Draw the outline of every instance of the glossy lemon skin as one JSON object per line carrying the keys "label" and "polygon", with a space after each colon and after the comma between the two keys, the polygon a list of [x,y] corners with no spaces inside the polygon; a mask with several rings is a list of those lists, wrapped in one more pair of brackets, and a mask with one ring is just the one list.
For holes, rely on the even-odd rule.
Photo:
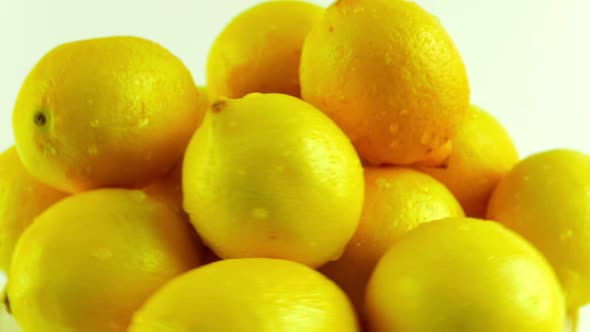
{"label": "glossy lemon skin", "polygon": [[205,242],[221,258],[267,257],[289,259],[314,267],[320,266],[339,257],[356,229],[360,218],[364,193],[363,170],[357,155],[348,139],[332,121],[312,106],[294,97],[278,94],[251,94],[239,100],[223,99],[213,104],[202,125],[196,132],[186,152],[183,167],[184,206],[194,226]]}
{"label": "glossy lemon skin", "polygon": [[501,181],[492,195],[487,212],[488,217],[498,221],[525,237],[539,249],[550,262],[558,275],[566,296],[568,308],[573,311],[590,302],[590,228],[590,157],[578,151],[559,149],[537,153],[523,160]]}
{"label": "glossy lemon skin", "polygon": [[73,42],[61,45],[48,52],[35,66],[25,80],[16,100],[12,118],[16,146],[24,165],[34,177],[51,186],[67,192],[75,192],[104,187],[140,187],[167,173],[182,158],[182,154],[203,113],[200,109],[199,91],[193,81],[191,74],[181,61],[166,49],[156,43],[136,37],[108,37]]}
{"label": "glossy lemon skin", "polygon": [[355,315],[351,305],[343,292],[329,280],[316,271],[295,262],[273,259],[251,259],[231,259],[210,264],[187,273],[173,280],[153,295],[135,315],[129,332],[187,332],[191,331],[216,332],[230,331],[285,332],[329,332],[333,331],[350,332],[358,331]]}
{"label": "glossy lemon skin", "polygon": [[368,286],[366,308],[372,332],[411,332],[470,331],[493,332],[515,331],[528,332],[561,332],[564,328],[564,301],[557,278],[547,261],[533,246],[516,234],[497,223],[473,219],[455,218],[423,224],[391,247],[376,267]]}
{"label": "glossy lemon skin", "polygon": [[434,166],[440,165],[452,150],[451,140],[457,133],[469,108],[470,92],[465,66],[455,45],[437,18],[430,14],[413,2],[407,1],[373,0],[341,0],[328,7],[320,23],[315,25],[305,41],[301,58],[300,77],[302,97],[323,111],[335,121],[351,139],[363,160],[372,165],[390,164],[397,165],[407,165],[416,164]]}
{"label": "glossy lemon skin", "polygon": [[324,11],[322,7],[302,1],[289,1],[267,1],[250,8],[236,17],[228,24],[215,41],[209,53],[207,71],[207,83],[213,96],[223,96],[231,98],[239,98],[253,92],[266,93],[282,93],[300,97],[299,70],[300,58],[304,40],[314,24],[318,22]]}
{"label": "glossy lemon skin", "polygon": [[0,154],[0,270],[7,274],[12,258],[13,252],[18,240],[22,234],[33,222],[35,218],[49,207],[67,196],[67,194],[54,189],[40,182],[30,175],[21,162],[14,146]]}
{"label": "glossy lemon skin", "polygon": [[447,186],[459,201],[468,216],[480,218],[484,218],[489,199],[494,189],[499,182],[512,168],[519,160],[518,152],[508,132],[491,114],[480,108],[472,105],[463,125],[453,140],[453,149],[444,166],[432,168],[421,167],[420,170],[429,174]]}
{"label": "glossy lemon skin", "polygon": [[174,277],[200,265],[199,248],[191,232],[190,226],[164,204],[150,197],[141,190],[103,189],[72,196],[57,203],[40,215],[22,236],[17,246],[9,276],[7,291],[13,314],[24,332],[46,331],[51,332],[121,332],[126,331],[132,315],[155,290]]}
{"label": "glossy lemon skin", "polygon": [[365,201],[359,225],[353,237],[347,246],[342,256],[336,261],[327,264],[319,270],[336,282],[349,295],[358,311],[362,312],[366,287],[373,268],[390,247],[413,229],[424,223],[449,217],[460,217],[464,216],[463,210],[455,198],[444,185],[427,175],[414,170],[394,167],[365,167]]}
{"label": "glossy lemon skin", "polygon": [[182,162],[180,162],[166,175],[143,188],[143,191],[149,195],[163,202],[171,209],[181,216],[186,218],[186,214],[183,209],[182,175]]}

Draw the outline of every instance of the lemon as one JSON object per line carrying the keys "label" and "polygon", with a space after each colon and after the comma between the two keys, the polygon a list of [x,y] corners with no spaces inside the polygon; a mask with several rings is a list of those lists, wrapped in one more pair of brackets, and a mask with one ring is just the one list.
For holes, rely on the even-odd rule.
{"label": "lemon", "polygon": [[[183,217],[187,217],[183,207],[182,178],[182,158],[171,171],[147,185],[142,189],[149,195],[160,200],[168,205],[173,210]],[[200,98],[199,110],[203,113],[209,108],[211,103],[208,89],[202,85],[198,87]]]}
{"label": "lemon", "polygon": [[199,101],[200,103],[199,108],[199,113],[204,114],[206,110],[210,107],[211,102],[211,98],[209,89],[205,86],[198,86],[199,96]]}
{"label": "lemon", "polygon": [[363,172],[358,156],[348,139],[332,121],[312,106],[294,97],[278,94],[251,94],[241,99],[223,99],[214,103],[187,148],[183,168],[184,207],[205,243],[221,258],[267,257],[288,259],[314,267],[338,258],[358,225],[363,199]]}
{"label": "lemon", "polygon": [[419,169],[429,174],[447,186],[459,201],[468,216],[481,218],[485,217],[486,210],[490,195],[500,180],[519,160],[518,154],[510,135],[493,116],[477,106],[472,106],[463,125],[456,137],[452,141],[453,149],[444,167],[432,168],[423,167]]}
{"label": "lemon", "polygon": [[178,163],[170,172],[163,177],[153,182],[142,190],[152,197],[164,202],[169,208],[184,218],[186,215],[183,208],[182,177],[182,163]]}
{"label": "lemon", "polygon": [[15,246],[22,233],[25,231],[37,216],[49,207],[66,196],[66,194],[48,187],[37,180],[30,175],[22,164],[15,148],[11,147],[0,155],[0,271],[8,272]]}
{"label": "lemon", "polygon": [[367,311],[372,331],[419,332],[464,331],[493,332],[517,331],[522,332],[555,332],[564,330],[564,303],[558,281],[551,267],[535,248],[520,237],[497,223],[457,218],[424,224],[409,233],[389,250],[378,264],[370,280],[367,292]]}
{"label": "lemon", "polygon": [[23,331],[67,332],[121,332],[126,331],[132,315],[154,291],[170,279],[199,265],[199,251],[189,225],[165,205],[141,191],[117,189],[102,189],[69,197],[54,205],[38,217],[35,222],[22,236],[17,246],[9,276],[7,292],[13,313]]}
{"label": "lemon", "polygon": [[316,5],[300,1],[268,1],[255,6],[235,17],[217,38],[209,54],[207,70],[207,81],[212,95],[239,98],[253,92],[272,93],[282,93],[300,97],[299,70],[301,51],[304,40],[312,26],[320,20],[324,9]]}
{"label": "lemon", "polygon": [[39,180],[63,191],[74,192],[103,187],[135,187],[144,185],[165,174],[181,159],[183,152],[203,113],[200,109],[199,93],[190,73],[180,60],[163,47],[148,40],[132,37],[110,37],[71,42],[53,49],[42,58],[28,75],[17,98],[13,114],[13,125],[16,145],[25,167]]}
{"label": "lemon", "polygon": [[[143,189],[150,196],[159,200],[167,205],[172,210],[178,214],[186,223],[190,224],[190,220],[183,207],[182,178],[182,163],[179,163],[171,172],[162,178],[157,180]],[[203,245],[198,235],[194,234],[198,238],[201,254],[201,260],[203,264],[219,260],[219,258],[209,249]]]}
{"label": "lemon", "polygon": [[362,159],[371,164],[390,164],[401,165],[418,164],[435,166],[441,164],[451,151],[451,140],[459,129],[469,107],[470,91],[465,67],[458,50],[438,19],[411,1],[373,0],[339,0],[329,7],[319,24],[315,25],[305,41],[301,57],[300,80],[303,98],[323,111],[335,121],[351,139]]}
{"label": "lemon", "polygon": [[522,235],[535,245],[547,258],[556,271],[566,296],[568,308],[572,312],[584,305],[590,303],[590,242],[590,156],[577,151],[560,149],[542,152],[529,157],[517,164],[499,184],[493,194],[488,207],[488,217],[498,221]]}
{"label": "lemon", "polygon": [[297,263],[283,260],[258,258],[232,259],[210,264],[187,273],[173,280],[157,291],[135,315],[129,332],[200,331],[313,332],[327,332],[331,331],[346,332],[358,331],[355,315],[348,300],[342,291],[329,280],[316,271]]}
{"label": "lemon", "polygon": [[365,202],[359,225],[354,235],[339,260],[327,264],[320,270],[342,287],[351,298],[356,308],[361,312],[364,302],[365,288],[374,267],[390,246],[402,238],[407,232],[424,223],[443,218],[464,216],[463,210],[455,198],[446,187],[428,175],[409,169],[380,167],[382,168],[366,167],[365,172]]}

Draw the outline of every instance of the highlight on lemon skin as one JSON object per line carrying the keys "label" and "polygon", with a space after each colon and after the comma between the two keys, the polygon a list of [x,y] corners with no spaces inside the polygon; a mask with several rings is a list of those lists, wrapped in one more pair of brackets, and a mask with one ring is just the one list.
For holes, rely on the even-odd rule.
{"label": "highlight on lemon skin", "polygon": [[444,185],[427,175],[411,169],[388,167],[365,167],[365,197],[363,210],[359,225],[353,237],[349,242],[343,254],[337,261],[331,262],[322,267],[320,271],[336,282],[350,297],[358,312],[362,313],[366,286],[374,267],[390,246],[400,240],[405,234],[421,224],[449,217],[460,217],[464,216],[463,210],[455,198]]}
{"label": "highlight on lemon skin", "polygon": [[13,126],[16,145],[24,165],[38,180],[63,191],[75,192],[104,187],[140,187],[165,174],[178,162],[192,134],[197,127],[203,114],[198,90],[189,71],[177,57],[156,43],[136,37],[109,37],[77,41],[61,45],[48,52],[36,65],[28,75],[18,95],[13,112]]}
{"label": "highlight on lemon skin", "polygon": [[231,98],[238,98],[254,92],[267,93],[282,93],[300,97],[299,71],[300,59],[303,42],[313,25],[317,23],[323,14],[324,9],[319,6],[302,1],[288,0],[264,2],[246,10],[231,21],[216,39],[209,54],[207,69],[207,82],[213,96],[223,96]]}
{"label": "highlight on lemon skin", "polygon": [[487,212],[488,218],[496,220],[525,237],[541,251],[553,266],[560,280],[567,302],[568,311],[574,320],[580,307],[590,303],[590,232],[590,203],[589,199],[590,177],[590,156],[579,151],[563,149],[557,149],[537,153],[522,160],[501,180],[491,197]]}
{"label": "highlight on lemon skin", "polygon": [[289,259],[315,268],[339,257],[356,229],[362,209],[364,182],[360,160],[349,141],[339,128],[319,110],[297,98],[279,94],[252,94],[240,99],[222,99],[213,104],[202,125],[195,133],[186,151],[183,168],[184,207],[190,216],[191,221],[207,246],[222,258],[267,257]]}
{"label": "highlight on lemon skin", "polygon": [[33,222],[36,217],[52,205],[67,196],[67,194],[51,188],[32,177],[22,164],[15,148],[12,147],[0,154],[0,272],[8,273],[14,249],[21,235]]}
{"label": "highlight on lemon skin", "polygon": [[285,260],[248,258],[250,259],[233,259],[212,263],[189,272],[174,279],[164,286],[148,299],[141,309],[135,314],[128,332],[193,331],[246,331],[269,332],[284,331],[313,332],[324,331],[355,332],[359,331],[355,315],[351,305],[345,294],[334,284],[319,273],[303,265]]}
{"label": "highlight on lemon skin", "polygon": [[365,162],[372,165],[419,165],[436,166],[442,164],[452,150],[451,141],[459,129],[468,110],[470,102],[470,90],[464,63],[454,43],[438,19],[411,1],[371,0],[339,0],[329,7],[320,22],[314,26],[305,41],[301,57],[300,78],[303,99],[318,107],[337,123],[349,137]]}
{"label": "highlight on lemon skin", "polygon": [[476,106],[472,105],[462,126],[458,133],[452,141],[453,149],[445,163],[442,167],[419,167],[420,170],[432,176],[447,186],[459,201],[468,216],[481,218],[485,217],[486,210],[490,196],[496,186],[503,176],[507,174],[519,160],[518,152],[508,132],[491,114]]}
{"label": "highlight on lemon skin", "polygon": [[468,331],[491,332],[509,331],[532,332],[552,332],[563,331],[565,326],[563,296],[555,273],[543,256],[529,243],[515,233],[495,222],[463,218],[452,218],[421,225],[392,246],[375,268],[367,289],[366,308],[370,324],[370,332],[413,332]]}
{"label": "highlight on lemon skin", "polygon": [[150,295],[170,279],[198,266],[201,262],[199,248],[192,235],[190,226],[163,203],[138,190],[102,189],[68,197],[43,212],[25,232],[19,241],[14,255],[8,279],[7,294],[13,314],[23,331],[70,332],[125,332],[133,314]]}

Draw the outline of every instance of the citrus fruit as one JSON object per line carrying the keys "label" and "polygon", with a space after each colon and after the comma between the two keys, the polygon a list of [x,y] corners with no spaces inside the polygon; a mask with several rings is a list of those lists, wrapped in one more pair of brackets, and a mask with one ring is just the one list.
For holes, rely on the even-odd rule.
{"label": "citrus fruit", "polygon": [[10,271],[7,292],[13,314],[24,331],[115,332],[126,331],[132,315],[153,292],[170,279],[199,265],[199,249],[188,225],[164,204],[150,197],[142,191],[117,189],[101,189],[69,197],[54,205],[38,217],[33,225],[26,230],[17,246]]}
{"label": "citrus fruit", "polygon": [[66,194],[51,188],[43,184],[31,176],[26,170],[22,164],[15,148],[11,147],[0,155],[0,271],[8,272],[14,248],[21,235],[37,216],[53,204],[67,196]]}
{"label": "citrus fruit", "polygon": [[166,173],[181,159],[184,150],[201,117],[199,94],[190,73],[180,60],[161,46],[148,40],[132,37],[109,37],[67,43],[52,50],[41,59],[28,75],[18,95],[13,114],[13,124],[16,146],[26,168],[39,180],[63,191],[74,192],[103,187],[134,187],[141,186]]}
{"label": "citrus fruit", "polygon": [[371,164],[392,164],[401,165],[418,164],[435,166],[442,163],[451,151],[451,140],[458,130],[469,107],[470,92],[465,66],[457,49],[439,20],[411,1],[372,0],[339,0],[329,7],[319,24],[315,25],[305,41],[301,58],[300,79],[303,99],[311,103],[323,111],[335,121],[351,139],[362,159]]}
{"label": "citrus fruit", "polygon": [[204,114],[205,112],[209,107],[211,103],[211,98],[210,93],[207,87],[203,86],[198,86],[199,96],[199,103],[200,101],[199,109],[201,114]]}
{"label": "citrus fruit", "polygon": [[472,106],[464,123],[456,137],[452,141],[453,149],[444,167],[432,168],[423,167],[419,169],[429,174],[447,186],[459,201],[468,216],[481,218],[485,217],[486,210],[489,198],[493,190],[502,177],[517,163],[519,159],[517,151],[509,134],[493,116],[476,106]]}
{"label": "citrus fruit", "polygon": [[526,332],[555,332],[564,330],[564,303],[558,281],[551,267],[535,248],[519,236],[497,223],[457,218],[434,222],[421,225],[392,246],[375,268],[367,289],[367,312],[372,331],[419,332],[462,331],[495,332],[513,331]]}
{"label": "citrus fruit", "polygon": [[251,94],[241,99],[223,99],[214,103],[187,148],[183,168],[184,206],[193,224],[207,246],[222,258],[264,257],[289,259],[314,267],[338,258],[358,225],[363,199],[363,171],[358,157],[348,139],[332,121],[312,106],[294,97],[278,94]]}
{"label": "citrus fruit", "polygon": [[[175,212],[188,224],[190,224],[190,220],[183,207],[182,178],[182,163],[179,163],[169,174],[151,184],[143,189],[145,193],[165,203],[169,208]],[[201,262],[204,264],[219,260],[220,258],[214,254],[211,250],[203,245],[197,234],[193,234],[198,238],[201,251]]]}
{"label": "citrus fruit", "polygon": [[143,191],[152,197],[164,202],[171,210],[184,217],[186,215],[183,209],[182,176],[182,162],[180,162],[167,174],[144,188]]}
{"label": "citrus fruit", "polygon": [[284,260],[256,258],[233,259],[212,263],[187,273],[173,280],[156,292],[134,316],[129,332],[192,331],[201,331],[314,332],[332,331],[347,332],[358,331],[354,312],[345,294],[329,280],[316,271],[297,263]]}
{"label": "citrus fruit", "polygon": [[212,95],[239,98],[253,92],[272,93],[282,93],[300,97],[299,71],[300,57],[304,39],[313,25],[320,19],[324,9],[316,5],[300,1],[290,1],[271,1],[262,3],[247,10],[234,18],[217,38],[209,54],[207,70],[207,81]]}
{"label": "citrus fruit", "polygon": [[577,151],[560,149],[542,152],[531,156],[517,164],[501,181],[492,195],[488,209],[488,218],[498,221],[525,237],[542,252],[553,266],[561,282],[562,287],[566,295],[567,304],[570,311],[574,311],[583,305],[590,303],[590,228],[590,156]]}
{"label": "citrus fruit", "polygon": [[352,239],[348,244],[342,256],[336,261],[328,263],[320,270],[342,287],[351,298],[354,305],[361,311],[364,301],[365,288],[374,267],[390,246],[404,236],[407,232],[423,223],[448,217],[464,216],[462,209],[457,201],[444,185],[427,175],[410,169],[380,167],[382,168],[366,167],[365,172],[365,202],[359,225]]}

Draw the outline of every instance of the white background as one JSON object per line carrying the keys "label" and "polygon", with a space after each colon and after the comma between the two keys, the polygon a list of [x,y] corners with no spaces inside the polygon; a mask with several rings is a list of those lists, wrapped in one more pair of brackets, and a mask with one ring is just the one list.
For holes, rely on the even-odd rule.
{"label": "white background", "polygon": [[[590,152],[588,129],[590,122],[590,0],[417,0],[421,5],[439,17],[458,45],[468,69],[472,90],[472,102],[486,108],[500,119],[511,133],[522,155],[557,147],[568,147]],[[152,39],[162,44],[182,59],[191,70],[197,83],[205,83],[204,70],[209,47],[217,34],[235,14],[260,1],[250,0],[113,0],[92,1],[70,0],[0,0],[0,151],[12,145],[11,114],[16,95],[25,76],[40,57],[58,44],[78,39],[112,35],[137,35]],[[329,5],[331,0],[316,0],[318,4]]]}

